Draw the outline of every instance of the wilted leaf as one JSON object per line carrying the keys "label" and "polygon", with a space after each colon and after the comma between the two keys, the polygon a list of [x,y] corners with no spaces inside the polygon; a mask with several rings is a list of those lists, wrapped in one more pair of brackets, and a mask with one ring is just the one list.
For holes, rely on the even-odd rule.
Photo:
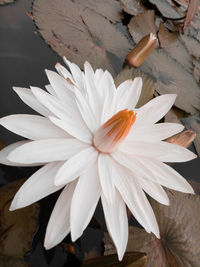
{"label": "wilted leaf", "polygon": [[184,131],[173,136],[165,140],[167,141],[167,142],[182,146],[186,148],[189,147],[194,140],[196,136],[196,133],[190,130],[185,130],[187,131]]}
{"label": "wilted leaf", "polygon": [[133,252],[129,253],[125,253],[125,254],[122,261],[120,262],[116,254],[107,256],[99,257],[94,259],[88,260],[83,263],[82,267],[94,267],[92,266],[99,267],[105,267],[103,266],[112,267],[144,267],[146,266],[147,258],[145,253]]}
{"label": "wilted leaf", "polygon": [[195,147],[199,156],[200,156],[200,114],[196,114],[196,115],[185,118],[184,118],[181,120],[184,125],[187,129],[191,129],[192,130],[197,134],[195,139],[194,141]]}
{"label": "wilted leaf", "polygon": [[121,5],[124,11],[127,13],[135,16],[139,14],[144,12],[145,9],[140,0],[120,0]]}
{"label": "wilted leaf", "polygon": [[138,43],[142,38],[143,37],[151,33],[156,33],[155,20],[155,13],[153,10],[149,10],[145,12],[136,16],[131,19],[129,24],[128,25],[129,31],[135,42],[136,43]]}
{"label": "wilted leaf", "polygon": [[[36,204],[30,206],[22,209],[11,212],[9,211],[9,207],[14,196],[16,192],[25,180],[24,179],[18,180],[7,185],[0,187],[0,223],[0,266],[2,267],[27,266],[23,260],[25,253],[29,251],[32,239],[37,227],[38,205]],[[4,265],[5,262],[9,263],[11,265]]]}
{"label": "wilted leaf", "polygon": [[[127,251],[139,251],[147,253],[147,267],[168,267],[170,266],[177,267],[181,266],[188,267],[194,266],[195,267],[199,266],[200,258],[200,245],[199,247],[200,239],[200,215],[199,217],[200,209],[200,196],[196,195],[186,194],[170,190],[166,190],[170,200],[170,206],[165,206],[160,204],[152,199],[150,201],[155,214],[160,229],[161,239],[157,239],[154,234],[148,234],[145,230],[134,227],[129,227],[129,239],[127,249]],[[115,249],[108,234],[105,234],[105,255],[112,253],[114,253]],[[107,243],[109,246],[109,250],[107,250]]]}
{"label": "wilted leaf", "polygon": [[193,19],[197,11],[198,1],[199,0],[190,0],[188,6],[186,17],[184,23],[183,31],[186,28],[187,26]]}
{"label": "wilted leaf", "polygon": [[[116,74],[113,68],[120,68],[123,60],[131,47],[127,39],[110,21],[103,16],[95,12],[102,13],[105,7],[101,4],[101,1],[96,1],[91,5],[100,9],[93,11],[90,7],[86,8],[86,4],[94,1],[73,1],[68,0],[64,1],[60,0],[51,0],[47,1],[39,0],[35,0],[33,4],[33,14],[35,22],[41,34],[47,43],[60,55],[66,57],[77,64],[82,68],[85,61],[89,61],[95,69],[100,67],[104,69],[108,69],[112,74]],[[111,2],[117,2],[113,0],[111,1],[107,1],[107,6]],[[115,64],[112,66],[111,61],[115,60]]]}
{"label": "wilted leaf", "polygon": [[120,74],[119,73],[115,79],[115,85],[118,86],[124,81],[129,79],[133,79],[136,77],[141,77],[143,82],[143,85],[141,95],[137,105],[137,107],[139,107],[145,104],[150,100],[152,99],[155,91],[155,83],[146,75],[142,72],[134,68],[126,68],[122,70]]}

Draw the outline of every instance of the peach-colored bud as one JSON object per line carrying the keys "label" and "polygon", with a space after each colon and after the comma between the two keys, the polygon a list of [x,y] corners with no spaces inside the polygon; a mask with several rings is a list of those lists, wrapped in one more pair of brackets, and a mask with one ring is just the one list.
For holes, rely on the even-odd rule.
{"label": "peach-colored bud", "polygon": [[103,125],[98,129],[94,136],[94,146],[100,151],[105,153],[112,152],[121,144],[128,134],[129,133],[132,126],[136,119],[136,115],[133,110],[124,109],[126,110],[122,110],[117,113],[112,117]]}
{"label": "peach-colored bud", "polygon": [[186,148],[189,147],[195,138],[196,137],[196,133],[190,130],[185,130],[187,131],[184,131],[171,137],[166,140],[167,142],[175,144],[182,146]]}
{"label": "peach-colored bud", "polygon": [[133,49],[126,57],[126,60],[129,65],[136,67],[140,66],[145,59],[152,53],[154,49],[158,47],[158,40],[154,33],[152,33],[142,38],[139,42]]}

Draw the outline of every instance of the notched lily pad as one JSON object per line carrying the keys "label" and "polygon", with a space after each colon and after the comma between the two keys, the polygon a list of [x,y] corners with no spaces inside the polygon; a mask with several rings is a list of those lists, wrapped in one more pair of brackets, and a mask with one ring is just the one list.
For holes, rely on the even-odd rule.
{"label": "notched lily pad", "polygon": [[120,262],[118,259],[117,254],[106,256],[99,257],[94,259],[88,260],[83,263],[82,267],[94,267],[92,266],[101,267],[125,267],[146,267],[147,257],[145,253],[137,252],[131,252],[129,253],[125,253],[125,254],[122,261]]}
{"label": "notched lily pad", "polygon": [[35,204],[25,208],[18,210],[10,212],[9,209],[12,199],[19,188],[25,181],[25,179],[21,179],[7,185],[0,187],[0,215],[1,213],[0,220],[0,267],[9,267],[13,266],[20,267],[27,266],[23,259],[24,258],[24,254],[30,250],[30,247],[33,236],[37,228],[38,204]]}
{"label": "notched lily pad", "polygon": [[[68,0],[64,1],[60,0],[51,0],[47,1],[39,0],[35,0],[33,4],[33,14],[34,20],[42,36],[49,45],[61,56],[65,56],[70,60],[76,63],[82,68],[85,61],[89,61],[95,69],[98,68],[108,69],[114,75],[116,66],[120,68],[126,55],[131,48],[131,47],[126,37],[105,17],[107,13],[103,16],[98,13],[103,13],[106,6],[116,0],[108,1],[105,7],[102,5],[101,1],[95,1],[90,5],[94,8],[96,6],[98,10],[93,10],[86,6],[86,4],[94,1],[73,1]],[[115,65],[112,65],[111,61],[115,61]]]}
{"label": "notched lily pad", "polygon": [[141,77],[143,82],[143,85],[141,95],[137,105],[137,107],[139,107],[145,104],[152,99],[155,91],[155,84],[151,78],[150,78],[142,72],[137,69],[133,68],[126,68],[122,70],[120,74],[119,73],[115,79],[115,85],[118,86],[124,81],[126,80],[133,79],[136,77]]}
{"label": "notched lily pad", "polygon": [[[200,245],[199,247],[200,239],[200,215],[199,217],[200,209],[200,196],[196,195],[186,194],[170,190],[166,190],[170,200],[170,206],[164,206],[151,199],[150,202],[156,216],[160,231],[161,239],[157,239],[154,234],[148,234],[145,230],[134,227],[129,227],[129,239],[127,249],[127,251],[139,251],[147,253],[147,267],[167,267],[171,266],[175,267],[182,266],[186,267],[199,266],[200,258]],[[105,235],[105,255],[115,252],[114,244],[111,248],[112,241],[106,233]],[[109,250],[107,250],[107,244],[109,244]]]}

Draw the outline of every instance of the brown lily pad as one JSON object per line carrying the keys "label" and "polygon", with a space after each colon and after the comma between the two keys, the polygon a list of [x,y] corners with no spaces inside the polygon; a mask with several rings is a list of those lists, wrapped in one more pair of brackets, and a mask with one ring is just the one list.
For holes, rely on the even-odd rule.
{"label": "brown lily pad", "polygon": [[[148,234],[145,230],[134,227],[129,227],[129,239],[127,249],[127,251],[139,251],[147,253],[147,267],[167,267],[171,266],[175,267],[184,266],[184,267],[199,266],[200,258],[200,248],[199,244],[200,240],[200,215],[199,217],[200,209],[200,196],[196,195],[186,194],[170,190],[166,190],[170,200],[170,206],[164,206],[151,199],[150,202],[155,213],[160,230],[161,239],[157,239],[154,234]],[[105,234],[105,256],[116,251],[108,234]]]}
{"label": "brown lily pad", "polygon": [[[131,47],[127,39],[115,26],[109,19],[110,12],[106,12],[105,9],[112,10],[113,4],[117,6],[115,14],[119,12],[119,6],[116,0],[108,1],[102,1],[108,3],[104,6],[100,1],[72,1],[68,0],[64,1],[60,0],[51,0],[47,1],[39,0],[35,0],[33,4],[33,14],[34,20],[42,36],[49,45],[61,56],[66,56],[71,61],[76,63],[82,68],[85,61],[89,61],[95,69],[98,68],[108,69],[112,74],[116,74],[114,68],[117,66],[122,65],[124,59]],[[113,57],[117,63],[117,64],[112,65]],[[103,12],[105,16],[101,16]]]}
{"label": "brown lily pad", "polygon": [[81,266],[84,267],[94,267],[92,266],[101,267],[125,267],[146,267],[147,257],[145,253],[137,252],[131,252],[129,253],[125,253],[125,254],[122,261],[120,262],[118,259],[117,254],[106,256],[104,256],[93,259],[88,260],[84,262]]}
{"label": "brown lily pad", "polygon": [[128,68],[123,69],[120,74],[119,73],[115,79],[115,85],[118,86],[124,81],[126,80],[133,79],[136,77],[141,77],[143,82],[143,85],[141,95],[137,105],[137,107],[139,107],[145,104],[152,99],[155,91],[155,84],[151,78],[150,78],[142,72],[137,69],[133,68]]}
{"label": "brown lily pad", "polygon": [[25,208],[11,212],[9,209],[12,199],[19,188],[25,181],[25,179],[21,179],[7,185],[0,187],[0,196],[1,194],[0,203],[0,265],[2,267],[14,267],[12,266],[21,267],[28,266],[24,261],[24,254],[29,251],[33,236],[37,228],[38,204],[35,204]]}

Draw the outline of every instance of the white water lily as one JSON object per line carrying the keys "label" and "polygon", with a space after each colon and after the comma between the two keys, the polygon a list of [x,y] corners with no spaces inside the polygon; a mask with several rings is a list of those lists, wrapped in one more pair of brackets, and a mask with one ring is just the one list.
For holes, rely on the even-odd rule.
{"label": "white water lily", "polygon": [[44,165],[25,182],[13,199],[10,210],[14,210],[27,206],[64,187],[59,197],[52,213],[47,227],[44,245],[48,249],[58,244],[71,231],[72,242],[80,237],[90,221],[92,217],[99,199],[101,199],[108,230],[117,249],[119,260],[123,257],[126,248],[128,236],[128,225],[126,205],[145,230],[154,233],[159,239],[159,230],[154,213],[146,197],[145,192],[164,205],[169,205],[169,199],[162,186],[188,193],[193,193],[193,189],[183,177],[165,163],[170,162],[182,162],[194,159],[196,155],[183,147],[162,141],[183,130],[183,126],[175,123],[156,123],[167,113],[174,103],[176,95],[170,94],[157,97],[136,110],[135,107],[139,99],[142,87],[141,77],[125,81],[116,89],[113,79],[109,72],[98,69],[94,72],[89,63],[85,63],[83,72],[74,64],[65,59],[71,73],[60,64],[56,64],[56,68],[59,74],[46,70],[50,85],[46,86],[47,92],[37,87],[25,88],[14,88],[15,91],[24,102],[41,115],[11,115],[0,119],[0,124],[9,130],[30,140],[16,142],[0,151],[0,162],[8,165],[23,166]]}

